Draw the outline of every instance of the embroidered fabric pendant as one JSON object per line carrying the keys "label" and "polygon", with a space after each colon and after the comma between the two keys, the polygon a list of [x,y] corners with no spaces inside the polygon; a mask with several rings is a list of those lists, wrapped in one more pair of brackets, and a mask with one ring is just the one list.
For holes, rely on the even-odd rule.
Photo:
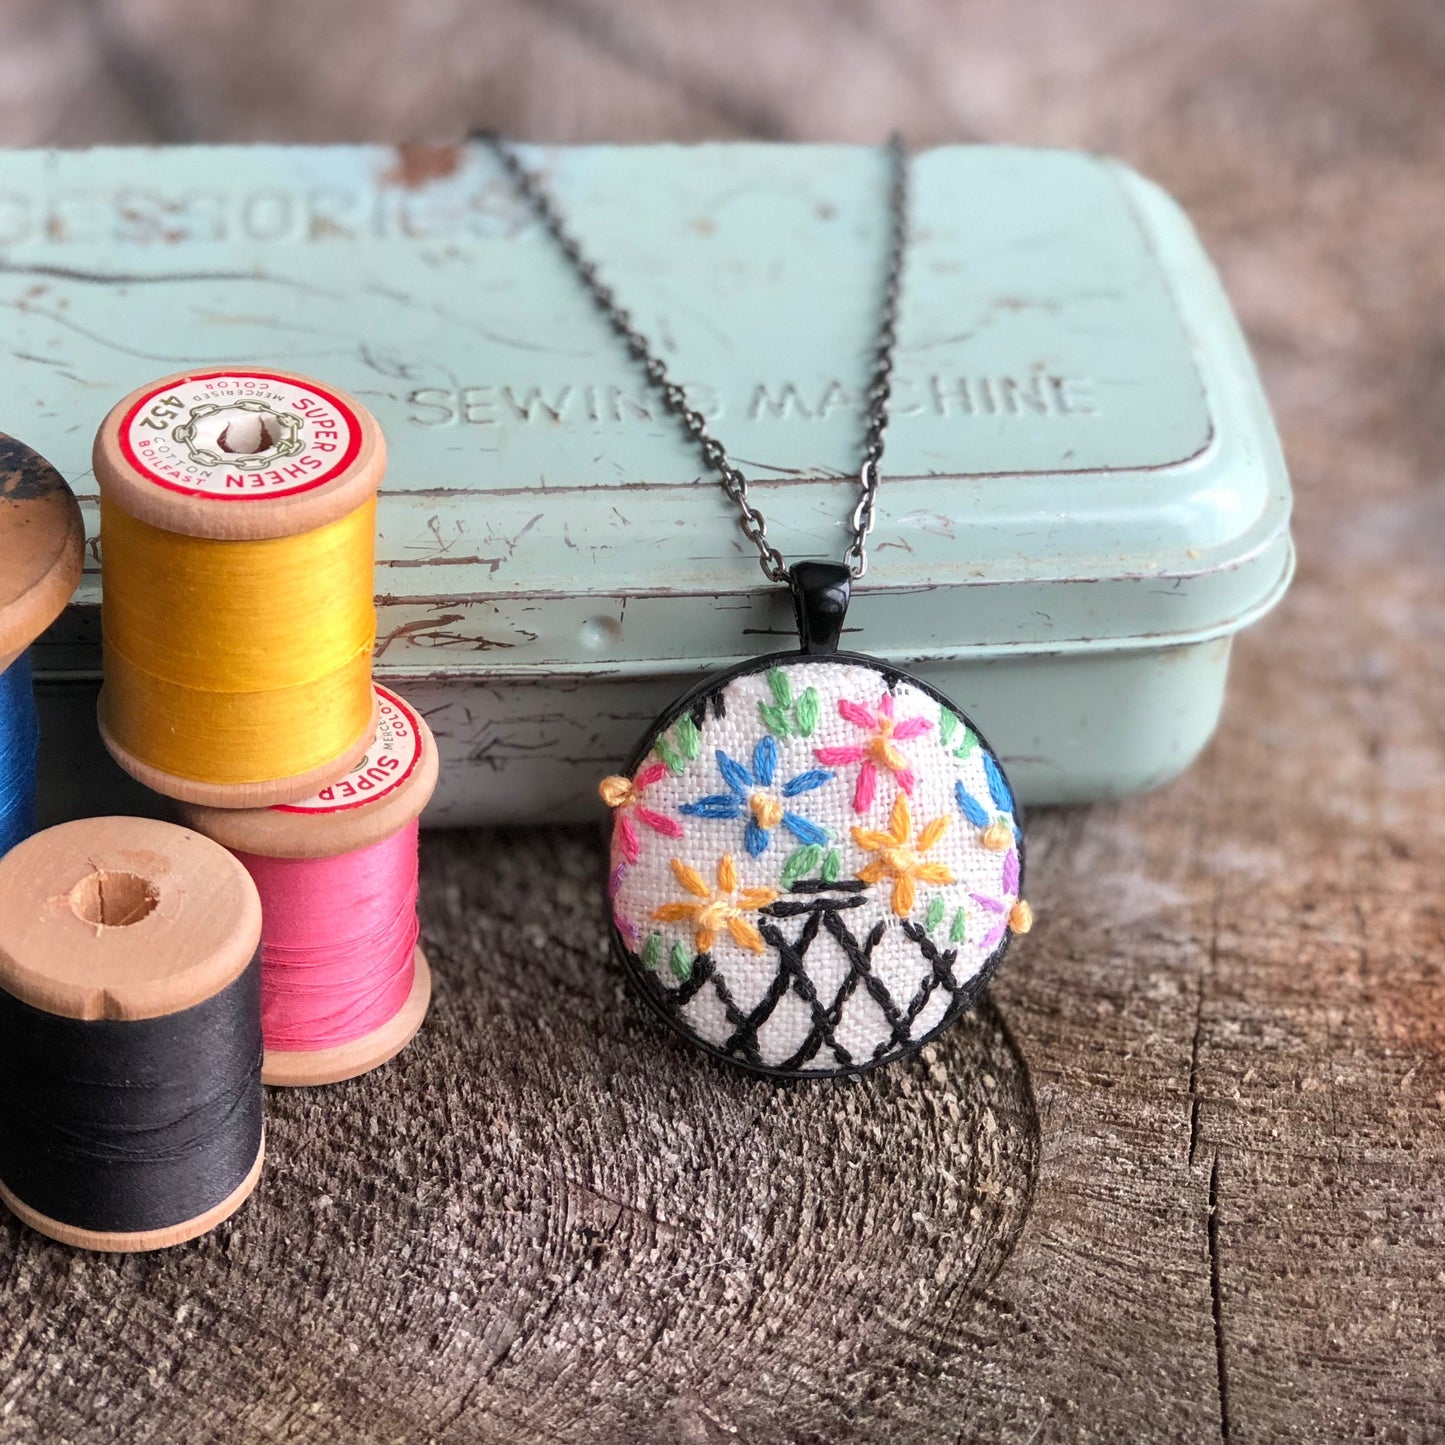
{"label": "embroidered fabric pendant", "polygon": [[812,561],[786,566],[741,472],[567,227],[554,200],[506,143],[491,135],[489,145],[617,336],[718,478],[769,581],[791,585],[803,650],[748,662],[708,680],[671,707],[649,731],[624,774],[604,779],[599,790],[614,812],[610,885],[615,945],[649,1001],[674,1028],[699,1046],[750,1069],[787,1077],[859,1072],[914,1051],[975,1002],[1001,961],[1012,933],[1028,931],[1032,914],[1022,898],[1023,840],[1015,802],[999,761],[960,711],[931,687],[875,659],[836,651],[854,577],[864,576],[881,477],[907,233],[908,165],[902,139],[888,142],[888,238],[876,348],[867,398],[857,490],[843,563]]}
{"label": "embroidered fabric pendant", "polygon": [[1025,858],[1021,819],[1000,762],[962,712],[930,685],[866,656],[834,651],[848,599],[847,568],[801,562],[791,572],[804,650],[755,659],[707,680],[668,709],[645,737],[624,774],[606,779],[599,790],[614,812],[610,882],[614,944],[642,993],[672,1027],[702,1048],[754,1071],[790,1077],[860,1072],[914,1052],[976,1002],[1005,955],[1011,935],[1028,931],[1033,917],[1021,894]]}

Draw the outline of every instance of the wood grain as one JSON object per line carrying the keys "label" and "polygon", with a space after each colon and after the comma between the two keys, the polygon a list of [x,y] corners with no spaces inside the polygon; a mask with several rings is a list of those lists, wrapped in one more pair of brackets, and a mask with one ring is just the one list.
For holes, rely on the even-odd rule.
{"label": "wood grain", "polygon": [[[23,0],[0,59],[0,133],[14,140],[447,137],[478,121],[557,138],[765,135],[872,138],[896,120],[919,142],[981,136],[1113,150],[1169,187],[1200,223],[1258,352],[1299,487],[1301,572],[1285,608],[1241,641],[1222,733],[1199,768],[1155,797],[1035,819],[1030,892],[1041,919],[978,1016],[923,1060],[858,1086],[778,1091],[684,1056],[645,1019],[604,954],[593,839],[574,833],[429,837],[423,915],[438,991],[428,1028],[394,1065],[352,1085],[273,1099],[268,1175],[251,1208],[203,1242],[159,1260],[78,1259],[11,1226],[0,1231],[0,1440],[770,1442],[1435,1440],[1444,1436],[1445,1052],[1445,773],[1441,471],[1445,22],[1430,0],[1358,0],[1333,6],[981,0],[964,13],[937,0],[740,1],[720,11],[600,0],[182,8],[170,0],[64,7]],[[289,43],[241,64],[282,13]]]}

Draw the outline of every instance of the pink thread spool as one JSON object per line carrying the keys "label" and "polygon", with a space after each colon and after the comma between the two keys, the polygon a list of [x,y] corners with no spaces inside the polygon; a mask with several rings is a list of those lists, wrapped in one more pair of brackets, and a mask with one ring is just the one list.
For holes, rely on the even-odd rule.
{"label": "pink thread spool", "polygon": [[251,874],[262,899],[262,1013],[266,1047],[263,1079],[267,1084],[298,1086],[336,1082],[368,1072],[396,1056],[416,1034],[430,1005],[430,968],[416,938],[416,843],[419,816],[434,792],[438,776],[437,746],[427,725],[400,697],[377,685],[377,732],[362,761],[345,776],[305,801],[261,809],[233,810],[188,806],[182,809],[188,825],[234,852]]}

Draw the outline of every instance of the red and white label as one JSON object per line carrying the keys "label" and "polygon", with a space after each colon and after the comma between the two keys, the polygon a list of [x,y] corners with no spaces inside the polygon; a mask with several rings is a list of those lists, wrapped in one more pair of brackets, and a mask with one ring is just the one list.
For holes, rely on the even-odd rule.
{"label": "red and white label", "polygon": [[136,472],[169,491],[221,501],[250,501],[311,491],[338,477],[351,465],[361,447],[361,422],[353,408],[327,389],[260,371],[228,370],[195,374],[143,395],[121,419],[119,439],[123,454]]}
{"label": "red and white label", "polygon": [[409,705],[387,689],[376,684],[375,689],[379,704],[379,718],[374,740],[360,763],[341,779],[302,802],[275,806],[273,811],[314,814],[333,814],[369,805],[396,792],[415,771],[422,752],[421,730],[418,718]]}

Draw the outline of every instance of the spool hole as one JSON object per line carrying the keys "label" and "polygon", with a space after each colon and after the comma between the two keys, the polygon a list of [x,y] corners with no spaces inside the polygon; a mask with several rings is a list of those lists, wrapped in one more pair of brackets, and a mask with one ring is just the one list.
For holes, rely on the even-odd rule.
{"label": "spool hole", "polygon": [[274,420],[262,414],[245,414],[228,421],[217,436],[216,443],[219,449],[233,455],[252,455],[267,451],[275,447],[280,439],[280,432]]}
{"label": "spool hole", "polygon": [[153,884],[139,875],[118,871],[97,869],[75,885],[70,894],[70,908],[81,920],[93,926],[112,927],[126,927],[139,922],[150,915],[159,904],[159,893]]}

